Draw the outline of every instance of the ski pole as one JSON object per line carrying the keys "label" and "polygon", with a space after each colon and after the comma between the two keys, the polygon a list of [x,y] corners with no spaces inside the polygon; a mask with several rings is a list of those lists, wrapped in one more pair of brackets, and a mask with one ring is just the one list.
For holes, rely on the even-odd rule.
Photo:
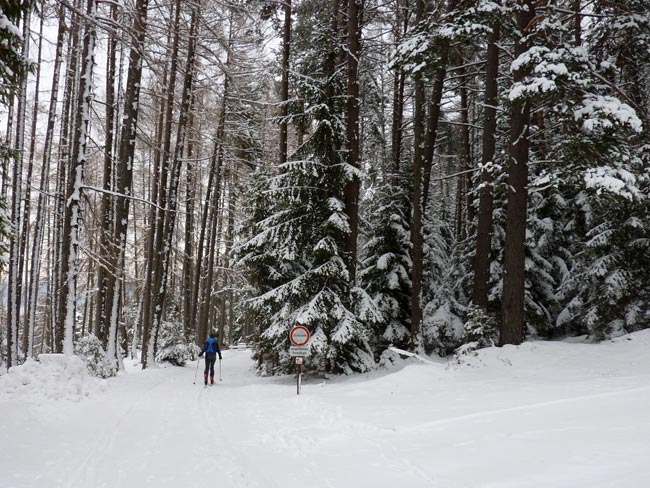
{"label": "ski pole", "polygon": [[220,381],[222,381],[222,361],[220,357],[219,362],[219,373]]}
{"label": "ski pole", "polygon": [[193,384],[196,384],[196,380],[198,372],[199,367],[200,359],[197,359],[197,366],[194,379]]}

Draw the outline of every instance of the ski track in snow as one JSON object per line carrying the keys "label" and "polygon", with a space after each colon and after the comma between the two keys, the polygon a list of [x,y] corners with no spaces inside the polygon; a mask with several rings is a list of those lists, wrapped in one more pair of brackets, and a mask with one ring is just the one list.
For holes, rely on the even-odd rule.
{"label": "ski track in snow", "polygon": [[295,393],[295,379],[289,376],[260,378],[253,374],[249,351],[224,351],[224,381],[207,388],[192,382],[197,366],[153,368],[143,372],[137,368],[108,381],[106,388],[77,403],[65,400],[33,404],[20,397],[0,398],[0,488],[250,488],[565,488],[643,488],[650,485],[650,412],[650,359],[647,354],[650,330],[634,342],[594,346],[537,343],[510,350],[505,348],[484,352],[479,367],[444,368],[413,362],[390,371],[329,380],[306,378],[300,397]]}
{"label": "ski track in snow", "polygon": [[[274,488],[277,486],[273,481],[258,473],[255,467],[246,460],[246,455],[240,452],[231,441],[222,421],[218,402],[220,395],[224,395],[224,387],[218,383],[199,391],[199,401],[205,424],[209,428],[213,435],[211,436],[213,447],[212,453],[235,487],[257,488],[267,486]],[[223,480],[218,484],[223,485]]]}
{"label": "ski track in snow", "polygon": [[90,451],[76,468],[71,476],[70,487],[85,487],[98,486],[95,475],[100,465],[105,463],[104,458],[111,453],[114,448],[116,437],[121,433],[119,427],[134,409],[149,397],[153,390],[164,384],[172,382],[175,378],[165,378],[144,390],[128,407],[124,412],[120,414],[110,427],[104,431],[93,445]]}
{"label": "ski track in snow", "polygon": [[619,390],[596,394],[579,396],[529,404],[514,407],[491,410],[437,420],[404,429],[400,429],[399,432],[404,432],[415,431],[420,432],[434,428],[437,426],[467,420],[477,419],[495,415],[499,415],[528,410],[555,406],[574,402],[578,402],[591,400],[608,397],[612,397],[650,391],[650,386],[646,386]]}

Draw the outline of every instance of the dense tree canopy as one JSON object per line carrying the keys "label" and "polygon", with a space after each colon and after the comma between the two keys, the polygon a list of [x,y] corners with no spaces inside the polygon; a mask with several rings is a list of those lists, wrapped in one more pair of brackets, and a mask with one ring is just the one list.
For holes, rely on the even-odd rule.
{"label": "dense tree canopy", "polygon": [[118,4],[94,0],[36,1],[32,10],[27,2],[4,2],[0,11],[1,194],[9,199],[0,216],[0,246],[12,264],[2,276],[2,359],[10,366],[42,352],[92,351],[103,375],[114,374],[127,353],[140,358],[144,367],[167,358],[181,364],[212,330],[225,348],[240,341],[253,344],[260,373],[288,372],[293,366],[287,333],[298,322],[311,330],[309,369],[318,374],[363,372],[391,360],[391,346],[442,355],[495,344],[519,343],[525,339],[587,335],[595,341],[650,326],[650,3],[646,0],[605,1],[391,0],[225,1],[132,0]]}

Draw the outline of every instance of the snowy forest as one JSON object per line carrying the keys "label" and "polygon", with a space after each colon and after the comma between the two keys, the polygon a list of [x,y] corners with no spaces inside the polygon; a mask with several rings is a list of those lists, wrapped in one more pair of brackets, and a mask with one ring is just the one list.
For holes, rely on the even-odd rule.
{"label": "snowy forest", "polygon": [[0,1],[0,317],[0,364],[4,370],[47,352],[94,357],[98,376],[115,376],[124,358],[138,358],[143,369],[163,361],[179,364],[195,359],[208,332],[215,331],[224,350],[241,342],[252,346],[251,362],[263,376],[292,371],[288,330],[300,323],[312,332],[307,370],[320,374],[367,372],[391,361],[392,347],[420,354],[471,354],[481,347],[580,336],[597,342],[650,327],[650,1],[644,0],[25,0]]}

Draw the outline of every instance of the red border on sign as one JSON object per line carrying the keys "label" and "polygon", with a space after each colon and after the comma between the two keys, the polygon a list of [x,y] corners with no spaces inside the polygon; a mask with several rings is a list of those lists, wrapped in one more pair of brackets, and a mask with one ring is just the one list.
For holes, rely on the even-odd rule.
{"label": "red border on sign", "polygon": [[[307,344],[309,342],[310,338],[310,333],[307,327],[300,325],[296,325],[290,330],[289,337],[292,345],[297,346],[303,346]],[[294,339],[294,333],[298,331],[299,330],[303,330],[306,334],[306,340],[303,342],[299,342]]]}

